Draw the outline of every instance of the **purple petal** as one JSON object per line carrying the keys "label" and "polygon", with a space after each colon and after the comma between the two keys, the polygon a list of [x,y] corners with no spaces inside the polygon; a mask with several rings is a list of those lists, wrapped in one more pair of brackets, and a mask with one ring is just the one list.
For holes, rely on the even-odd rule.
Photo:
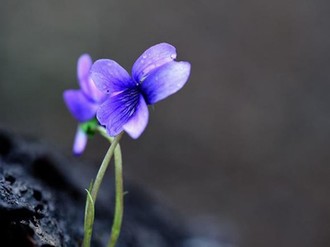
{"label": "purple petal", "polygon": [[84,80],[87,78],[88,78],[90,69],[92,65],[92,61],[91,57],[87,54],[84,54],[80,56],[77,63],[77,76],[79,81]]}
{"label": "purple petal", "polygon": [[116,94],[108,98],[100,107],[97,112],[97,118],[101,125],[105,125],[108,133],[111,136],[115,136],[119,134],[123,129],[123,127],[134,114],[137,106],[139,105],[140,94],[137,88],[133,88],[124,91],[118,94]]}
{"label": "purple petal", "polygon": [[73,147],[73,153],[76,155],[81,155],[85,149],[85,148],[87,144],[88,137],[86,133],[78,126],[75,137]]}
{"label": "purple petal", "polygon": [[147,105],[142,95],[140,95],[139,103],[138,104],[135,110],[135,112],[129,120],[124,126],[123,124],[123,128],[132,138],[137,139],[142,133],[146,127],[148,122],[149,113]]}
{"label": "purple petal", "polygon": [[176,62],[174,61],[166,64],[154,71],[142,82],[141,87],[146,100],[148,104],[153,104],[173,94],[179,90],[184,86],[187,81],[190,74],[190,63],[186,62]]}
{"label": "purple petal", "polygon": [[119,64],[112,60],[106,59],[101,59],[96,61],[93,65],[91,69],[91,77],[95,84],[98,89],[104,93],[109,94],[120,92],[135,85],[130,76],[125,69],[120,66]]}
{"label": "purple petal", "polygon": [[83,122],[91,119],[95,116],[98,105],[92,102],[88,99],[86,97],[81,90],[66,90],[63,95],[64,99],[65,102],[68,108],[71,113],[78,121]]}
{"label": "purple petal", "polygon": [[91,78],[86,79],[88,80],[82,81],[81,80],[81,85],[85,85],[80,87],[83,89],[82,90],[86,96],[96,103],[102,103],[105,99],[107,96],[107,95],[100,91],[96,86],[94,82]]}
{"label": "purple petal", "polygon": [[88,99],[89,98],[96,103],[100,103],[103,102],[105,98],[105,94],[104,94],[96,87],[94,82],[93,81],[90,77],[90,70],[92,65],[92,61],[91,57],[87,54],[82,54],[78,60],[77,67],[77,73],[79,84],[81,88],[81,89]]}
{"label": "purple petal", "polygon": [[169,62],[173,61],[176,57],[176,49],[172,45],[165,43],[160,43],[147,49],[136,61],[133,66],[132,71],[133,78],[134,78],[136,82],[142,82],[145,77],[153,70]]}

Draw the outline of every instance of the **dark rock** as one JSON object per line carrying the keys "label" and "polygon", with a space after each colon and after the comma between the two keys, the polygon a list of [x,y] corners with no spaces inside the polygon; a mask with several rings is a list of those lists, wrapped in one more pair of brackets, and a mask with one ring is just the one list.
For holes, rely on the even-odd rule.
{"label": "dark rock", "polygon": [[[72,167],[69,161],[57,153],[51,151],[41,143],[37,141],[24,139],[4,132],[0,132],[0,232],[1,246],[22,247],[80,246],[83,235],[83,213],[85,198],[85,193],[81,186],[81,181],[76,181],[70,177],[70,173],[67,168]],[[202,244],[191,235],[184,224],[179,220],[177,216],[153,199],[139,188],[129,184],[124,185],[130,194],[125,197],[125,213],[122,231],[119,240],[118,247],[195,247],[220,246],[218,245],[207,245],[206,239]],[[96,218],[93,239],[93,246],[105,246],[111,227],[113,208],[112,203],[100,200],[96,206]],[[109,192],[113,193],[112,187]]]}
{"label": "dark rock", "polygon": [[[57,167],[46,160],[52,160],[50,152],[48,155],[36,142],[30,147],[28,143],[18,138],[12,138],[9,134],[1,133],[0,139],[0,232],[1,246],[17,246],[21,247],[28,246],[78,246],[82,235],[81,222],[82,212],[80,208],[79,201],[69,193],[65,192],[64,185],[70,190],[74,190],[73,185],[69,185],[63,177]],[[61,190],[55,185],[60,186]],[[57,179],[57,183],[53,182]]]}

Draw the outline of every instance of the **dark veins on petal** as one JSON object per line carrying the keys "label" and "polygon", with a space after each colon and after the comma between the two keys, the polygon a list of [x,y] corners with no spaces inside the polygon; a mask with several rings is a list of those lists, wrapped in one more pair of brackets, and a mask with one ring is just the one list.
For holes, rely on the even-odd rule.
{"label": "dark veins on petal", "polygon": [[117,122],[125,123],[126,122],[130,119],[135,112],[136,108],[137,108],[139,103],[140,91],[138,87],[133,87],[135,88],[131,88],[127,89],[123,92],[118,95],[117,102],[119,103],[116,109],[120,111],[120,113],[117,117],[117,118],[112,121],[116,125]]}

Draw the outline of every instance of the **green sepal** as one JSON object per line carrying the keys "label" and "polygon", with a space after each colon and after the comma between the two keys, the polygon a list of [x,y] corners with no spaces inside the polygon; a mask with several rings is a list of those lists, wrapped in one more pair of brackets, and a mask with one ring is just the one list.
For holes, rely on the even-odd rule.
{"label": "green sepal", "polygon": [[90,120],[79,124],[79,126],[87,135],[91,137],[94,136],[97,130],[97,128],[99,124],[96,118],[94,118]]}

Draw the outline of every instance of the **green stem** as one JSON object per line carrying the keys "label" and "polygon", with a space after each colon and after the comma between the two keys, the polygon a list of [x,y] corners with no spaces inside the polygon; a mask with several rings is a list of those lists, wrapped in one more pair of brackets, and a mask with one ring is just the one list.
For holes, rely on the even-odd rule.
{"label": "green stem", "polygon": [[106,139],[111,143],[114,141],[114,137],[110,137],[107,133],[106,129],[103,127],[98,125],[95,130],[96,131],[102,136]]}
{"label": "green stem", "polygon": [[[90,247],[90,245],[92,233],[94,221],[94,203],[92,198],[90,194],[90,192],[91,186],[90,189],[86,190],[87,194],[85,210],[84,223],[84,232],[83,247]],[[91,185],[92,187],[92,182]]]}
{"label": "green stem", "polygon": [[118,238],[120,233],[122,223],[124,207],[123,200],[124,195],[123,190],[123,181],[122,162],[122,158],[120,146],[118,146],[115,150],[114,165],[115,163],[115,191],[116,189],[115,196],[115,207],[114,218],[111,233],[110,239],[108,243],[108,247],[115,247]]}
{"label": "green stem", "polygon": [[107,169],[113,154],[115,149],[121,138],[123,134],[123,132],[122,132],[117,136],[115,137],[108,150],[103,160],[96,177],[92,188],[91,195],[94,202],[96,201],[96,198],[100,188],[103,178],[105,174],[106,169]]}
{"label": "green stem", "polygon": [[[116,156],[120,155],[119,159],[121,164],[121,154],[120,149],[119,142],[124,132],[122,132],[114,138],[108,136],[103,128],[98,128],[99,133],[107,139],[108,139],[111,144],[105,156],[99,169],[94,182],[88,192],[86,203],[85,222],[85,227],[84,225],[85,232],[83,242],[83,247],[90,247],[90,245],[92,234],[94,219],[94,207],[97,196],[106,171],[109,165],[111,159],[114,153],[115,151],[115,160],[116,160]],[[114,150],[119,150],[119,155],[118,152]]]}

